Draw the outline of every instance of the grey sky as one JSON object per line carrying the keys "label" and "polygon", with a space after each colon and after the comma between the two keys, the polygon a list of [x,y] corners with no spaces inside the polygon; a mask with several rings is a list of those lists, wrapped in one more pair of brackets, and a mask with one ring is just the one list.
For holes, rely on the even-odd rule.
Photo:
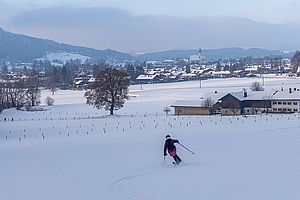
{"label": "grey sky", "polygon": [[179,0],[37,0],[0,0],[0,26],[8,31],[70,44],[91,47],[99,49],[111,48],[125,52],[135,53],[149,51],[156,51],[172,49],[184,49],[238,47],[248,48],[257,47],[272,49],[294,49],[300,47],[299,35],[300,31],[300,0]]}
{"label": "grey sky", "polygon": [[300,0],[184,0],[186,1],[178,0],[98,0],[21,0],[0,0],[0,17],[2,22],[25,10],[57,6],[89,7],[104,6],[110,6],[128,10],[135,14],[144,14],[182,16],[186,17],[205,16],[213,16],[218,15],[242,17],[246,17],[257,21],[261,21],[273,23],[277,23],[296,22],[300,21]]}

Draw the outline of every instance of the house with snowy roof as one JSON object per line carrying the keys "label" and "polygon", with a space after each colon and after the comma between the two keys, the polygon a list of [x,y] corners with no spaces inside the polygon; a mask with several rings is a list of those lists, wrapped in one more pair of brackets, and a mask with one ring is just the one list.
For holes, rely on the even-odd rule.
{"label": "house with snowy roof", "polygon": [[197,74],[189,73],[184,73],[180,75],[180,79],[185,80],[195,80],[197,78]]}
{"label": "house with snowy roof", "polygon": [[214,71],[210,74],[214,77],[217,78],[227,78],[231,77],[231,75],[230,71]]}
{"label": "house with snowy roof", "polygon": [[177,101],[170,107],[174,107],[174,114],[177,115],[209,115],[210,113],[210,109],[207,105],[206,107],[201,100],[195,101],[185,101],[181,100],[183,101]]}
{"label": "house with snowy roof", "polygon": [[300,93],[299,89],[293,88],[295,89],[290,88],[289,90],[281,91],[254,91],[248,92],[245,90],[237,92],[223,93],[219,93],[216,91],[211,94],[206,94],[201,100],[197,101],[181,101],[177,102],[173,105],[174,109],[176,115],[205,115],[219,113],[223,115],[251,115],[265,113],[291,113],[300,112]]}
{"label": "house with snowy roof", "polygon": [[222,115],[234,115],[249,114],[253,114],[266,113],[271,112],[271,99],[273,95],[272,92],[258,91],[247,92],[246,90],[242,90],[244,91],[236,92],[232,92],[227,94],[220,99],[219,100],[220,104],[220,108]]}
{"label": "house with snowy roof", "polygon": [[140,83],[146,84],[147,83],[155,83],[159,81],[159,79],[160,79],[158,74],[147,74],[143,75],[139,75],[136,79],[137,82]]}
{"label": "house with snowy roof", "polygon": [[300,112],[300,91],[294,87],[293,91],[290,87],[289,90],[281,91],[253,91],[248,93],[247,91],[229,93],[220,99],[221,104],[220,105],[222,115],[233,115],[244,114],[248,115],[252,114],[269,113],[289,113]]}
{"label": "house with snowy roof", "polygon": [[299,89],[295,88],[289,88],[289,92],[283,91],[279,91],[275,93],[271,101],[272,112],[277,113],[289,113],[300,112],[300,93]]}

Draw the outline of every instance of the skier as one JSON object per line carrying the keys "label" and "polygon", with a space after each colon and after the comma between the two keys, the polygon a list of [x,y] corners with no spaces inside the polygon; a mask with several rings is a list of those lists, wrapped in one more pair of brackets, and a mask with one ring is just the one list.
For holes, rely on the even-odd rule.
{"label": "skier", "polygon": [[164,157],[167,156],[167,149],[169,154],[175,161],[174,164],[175,164],[179,165],[182,161],[178,155],[177,156],[176,150],[176,146],[173,144],[178,143],[179,145],[179,141],[177,140],[175,140],[171,139],[170,135],[166,135],[166,140],[164,146]]}

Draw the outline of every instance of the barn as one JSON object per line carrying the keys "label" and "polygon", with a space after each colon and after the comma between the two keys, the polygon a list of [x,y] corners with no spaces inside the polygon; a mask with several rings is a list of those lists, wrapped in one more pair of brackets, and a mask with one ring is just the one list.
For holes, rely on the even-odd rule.
{"label": "barn", "polygon": [[251,92],[249,93],[244,90],[244,91],[237,92],[233,92],[229,93],[220,99],[221,105],[221,111],[222,115],[234,115],[247,114],[247,115],[263,113],[267,113],[271,111],[271,99],[273,95],[272,92],[258,91]]}
{"label": "barn", "polygon": [[177,101],[171,106],[172,108],[173,106],[175,115],[209,115],[210,113],[210,107],[203,106],[203,101],[199,100],[197,101]]}
{"label": "barn", "polygon": [[224,115],[240,115],[241,113],[241,102],[239,98],[238,98],[234,95],[230,93],[227,94],[219,100],[221,109],[221,114]]}
{"label": "barn", "polygon": [[294,88],[294,90],[290,89],[289,88],[289,92],[285,91],[252,91],[248,93],[246,90],[241,91],[237,92],[223,93],[219,93],[215,91],[214,93],[206,94],[205,97],[198,101],[178,101],[171,107],[174,107],[175,115],[204,115],[217,114],[219,113],[223,115],[239,115],[243,114],[248,115],[253,115],[263,113],[291,113],[300,112],[300,93],[298,89]]}

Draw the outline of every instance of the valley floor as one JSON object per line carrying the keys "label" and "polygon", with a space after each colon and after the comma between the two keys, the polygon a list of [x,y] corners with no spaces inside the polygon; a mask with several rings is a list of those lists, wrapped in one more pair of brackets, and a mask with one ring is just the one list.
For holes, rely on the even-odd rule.
{"label": "valley floor", "polygon": [[[179,200],[185,199],[194,200],[202,199],[211,200],[237,200],[270,199],[275,200],[300,199],[300,114],[279,115],[237,116],[232,117],[212,116],[166,116],[163,112],[164,106],[169,106],[177,100],[197,100],[205,93],[216,90],[229,91],[238,91],[249,87],[255,79],[224,79],[220,80],[208,80],[200,90],[198,82],[191,82],[168,84],[144,85],[142,91],[138,85],[130,88],[131,98],[115,116],[107,116],[107,112],[93,108],[85,104],[84,91],[59,91],[54,96],[56,103],[53,107],[42,106],[48,110],[32,112],[17,111],[13,109],[5,110],[0,116],[0,199],[11,200],[81,200],[85,199],[92,200],[106,199],[104,200],[145,199],[164,200],[168,199]],[[173,167],[171,158],[163,159],[163,142],[167,133],[195,152],[195,156],[177,145],[179,156],[185,161],[181,166]],[[286,87],[300,85],[300,79],[266,79],[266,88],[280,88],[283,82]],[[42,99],[51,94],[47,91],[43,91]]]}

